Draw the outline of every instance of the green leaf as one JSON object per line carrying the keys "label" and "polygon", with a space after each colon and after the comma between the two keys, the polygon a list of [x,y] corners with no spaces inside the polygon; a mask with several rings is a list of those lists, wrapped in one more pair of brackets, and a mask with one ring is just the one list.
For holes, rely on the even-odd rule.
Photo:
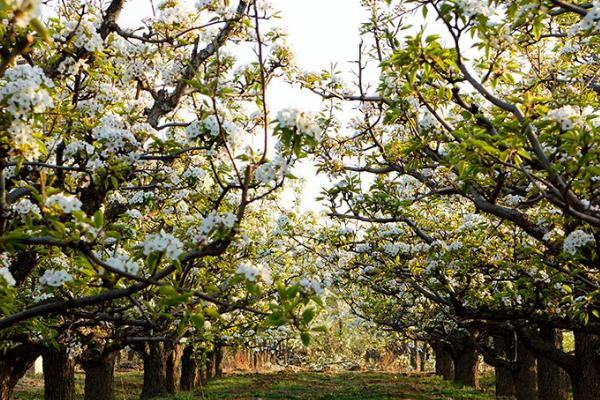
{"label": "green leaf", "polygon": [[313,319],[315,315],[315,310],[312,308],[307,308],[302,314],[302,320],[305,325],[308,325]]}
{"label": "green leaf", "polygon": [[104,222],[104,218],[103,214],[101,210],[99,210],[94,213],[94,225],[96,228],[100,228],[103,226]]}
{"label": "green leaf", "polygon": [[309,333],[307,332],[303,332],[300,334],[301,340],[304,346],[308,346],[310,343],[311,338]]}
{"label": "green leaf", "polygon": [[204,307],[204,314],[205,314],[215,319],[219,319],[220,317],[220,313],[214,308],[210,307],[206,307],[205,309]]}
{"label": "green leaf", "polygon": [[197,330],[202,330],[204,326],[205,322],[205,319],[203,315],[199,314],[194,314],[190,316],[190,320],[194,326]]}

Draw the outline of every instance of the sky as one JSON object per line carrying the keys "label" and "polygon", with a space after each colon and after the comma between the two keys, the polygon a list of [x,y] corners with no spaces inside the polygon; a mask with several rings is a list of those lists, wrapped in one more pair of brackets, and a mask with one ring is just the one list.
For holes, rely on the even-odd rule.
{"label": "sky", "polygon": [[[347,80],[352,81],[349,71],[353,68],[351,62],[357,59],[360,38],[358,33],[360,25],[369,17],[360,5],[360,0],[269,0],[275,10],[280,11],[281,19],[278,23],[288,32],[288,42],[294,54],[297,65],[304,70],[317,71],[328,68],[332,63],[336,63],[342,71],[348,71]],[[270,87],[268,93],[268,104],[273,113],[287,107],[294,107],[304,110],[316,112],[322,108],[322,102],[316,95],[290,86],[283,82],[274,82]],[[322,176],[317,177],[314,165],[307,160],[296,165],[293,174],[307,180],[301,201],[301,209],[305,211],[321,211],[324,207],[314,200],[329,182]],[[150,0],[129,0],[118,23],[128,27],[137,27],[141,19],[151,14]],[[291,190],[286,190],[283,195],[286,205],[291,205],[293,197]]]}
{"label": "sky", "polygon": [[[367,17],[358,0],[271,0],[275,9],[281,10],[282,24],[288,32],[288,41],[295,55],[296,63],[301,69],[317,71],[323,69],[328,69],[331,63],[335,63],[344,71],[350,71],[352,67],[351,62],[357,59],[360,38],[358,33],[360,25]],[[323,107],[319,96],[292,88],[285,84],[281,83],[271,87],[269,103],[276,109],[290,106],[317,112]],[[301,200],[301,209],[305,211],[322,211],[323,205],[315,201],[324,186],[328,185],[328,179],[316,175],[316,169],[311,162],[305,161],[297,164],[294,174],[307,180],[303,190],[303,196]],[[292,194],[288,190],[284,195],[284,200],[290,203]],[[347,80],[351,81],[352,77],[346,76]]]}

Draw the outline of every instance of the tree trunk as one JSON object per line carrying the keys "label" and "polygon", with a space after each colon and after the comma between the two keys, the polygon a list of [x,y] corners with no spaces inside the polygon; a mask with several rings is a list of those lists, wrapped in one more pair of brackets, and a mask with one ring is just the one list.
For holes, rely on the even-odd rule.
{"label": "tree trunk", "polygon": [[[495,366],[495,389],[496,397],[512,398],[515,394],[515,384],[513,378],[511,368],[504,366]],[[496,353],[507,360],[512,360],[514,353],[512,347],[514,341],[502,336],[494,336],[494,345]]]}
{"label": "tree trunk", "polygon": [[24,376],[28,369],[32,366],[39,355],[39,351],[36,345],[25,344],[21,344],[14,347],[10,348],[0,353],[0,400],[11,400],[13,396],[13,390],[18,381]]}
{"label": "tree trunk", "polygon": [[513,378],[515,385],[515,393],[517,400],[538,400],[537,383],[536,359],[533,353],[519,340],[517,342],[517,367],[513,374]]}
{"label": "tree trunk", "polygon": [[219,345],[217,345],[215,349],[215,377],[218,378],[222,377],[223,375],[222,363],[223,359],[223,348]]}
{"label": "tree trunk", "polygon": [[181,359],[181,373],[180,386],[181,390],[186,391],[191,391],[195,389],[198,385],[199,381],[199,367],[195,356],[194,351],[193,345],[188,345],[183,351]]}
{"label": "tree trunk", "polygon": [[452,380],[454,377],[454,369],[452,357],[445,344],[441,342],[434,342],[431,346],[435,354],[435,374],[439,376],[443,377],[444,380]]}
{"label": "tree trunk", "polygon": [[214,350],[207,353],[206,362],[206,383],[214,377]]}
{"label": "tree trunk", "polygon": [[479,381],[478,370],[479,358],[475,348],[466,346],[459,346],[453,355],[454,367],[454,382],[462,386],[469,386],[477,388],[479,387]]}
{"label": "tree trunk", "polygon": [[85,372],[85,377],[84,400],[115,400],[114,385],[114,371],[116,356],[119,352],[110,352],[104,353],[100,348],[100,352],[93,355],[88,354],[81,364]]}
{"label": "tree trunk", "polygon": [[144,350],[142,353],[144,368],[143,388],[140,398],[141,400],[152,399],[158,397],[167,397],[166,372],[166,357],[165,346],[163,342],[155,341],[147,341],[144,346]]}
{"label": "tree trunk", "polygon": [[200,358],[198,366],[198,370],[200,385],[203,386],[207,384],[208,380],[206,375],[207,357],[207,352],[203,351]]}
{"label": "tree trunk", "polygon": [[416,342],[413,342],[413,346],[409,348],[410,365],[413,372],[418,370],[418,357],[416,345]]}
{"label": "tree trunk", "polygon": [[[544,357],[537,357],[538,376],[538,395],[540,400],[548,399],[557,400],[568,400],[568,377],[565,371],[555,363]],[[540,331],[540,336],[552,344],[557,349],[562,350],[562,333],[559,329],[543,328]]]}
{"label": "tree trunk", "polygon": [[575,354],[578,366],[577,371],[571,374],[571,380],[573,387],[573,400],[596,400],[600,399],[600,366],[598,361],[600,346],[600,335],[598,335],[575,332]]}
{"label": "tree trunk", "polygon": [[181,369],[181,344],[174,344],[168,353],[166,367],[166,384],[168,393],[173,394],[177,393],[180,389]]}
{"label": "tree trunk", "polygon": [[425,372],[426,370],[426,364],[427,356],[426,345],[427,344],[423,343],[422,344],[421,352],[419,352],[420,360],[420,372]]}
{"label": "tree trunk", "polygon": [[75,364],[73,359],[69,357],[67,348],[62,346],[58,348],[46,348],[43,353],[44,390],[44,400],[74,400],[74,368]]}

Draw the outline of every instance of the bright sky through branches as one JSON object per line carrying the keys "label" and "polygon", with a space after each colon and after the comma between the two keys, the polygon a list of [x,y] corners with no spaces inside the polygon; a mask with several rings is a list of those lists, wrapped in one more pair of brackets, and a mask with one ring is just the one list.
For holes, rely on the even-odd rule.
{"label": "bright sky through branches", "polygon": [[[288,40],[299,67],[304,70],[317,71],[329,68],[332,63],[336,63],[341,71],[347,72],[351,70],[353,61],[357,59],[360,36],[358,32],[360,25],[368,16],[360,5],[359,0],[269,0],[275,10],[280,11],[282,19],[276,23],[285,28],[289,35]],[[322,108],[321,100],[314,94],[294,88],[283,82],[277,82],[269,87],[268,100],[272,113],[287,106],[317,112]],[[315,179],[316,170],[310,161],[304,160],[294,168],[295,175],[307,179],[302,200],[302,209],[319,210],[323,208],[313,200],[319,195],[324,182],[323,178]],[[129,0],[120,20],[121,24],[128,27],[138,27],[141,19],[151,15],[150,0]],[[351,82],[353,78],[349,73],[344,76],[347,81]],[[289,190],[285,194],[286,199],[292,198]]]}

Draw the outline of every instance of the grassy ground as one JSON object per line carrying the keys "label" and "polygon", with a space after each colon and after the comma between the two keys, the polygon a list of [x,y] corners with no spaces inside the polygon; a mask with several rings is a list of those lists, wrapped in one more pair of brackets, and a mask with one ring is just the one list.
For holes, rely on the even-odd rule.
{"label": "grassy ground", "polygon": [[[346,372],[337,374],[301,372],[295,373],[282,372],[263,374],[229,375],[213,381],[206,387],[194,394],[184,392],[168,400],[195,400],[199,399],[216,400],[274,400],[278,399],[303,400],[381,400],[402,399],[425,400],[458,400],[462,399],[483,400],[493,399],[490,389],[483,380],[484,391],[460,389],[435,377],[417,376],[408,376],[400,374],[372,372]],[[116,382],[117,400],[136,400],[141,390],[141,377],[139,373],[117,373]],[[27,378],[17,386],[16,399],[29,400],[43,400],[43,382],[36,378]],[[82,398],[82,376],[78,375],[77,384],[78,399]]]}

